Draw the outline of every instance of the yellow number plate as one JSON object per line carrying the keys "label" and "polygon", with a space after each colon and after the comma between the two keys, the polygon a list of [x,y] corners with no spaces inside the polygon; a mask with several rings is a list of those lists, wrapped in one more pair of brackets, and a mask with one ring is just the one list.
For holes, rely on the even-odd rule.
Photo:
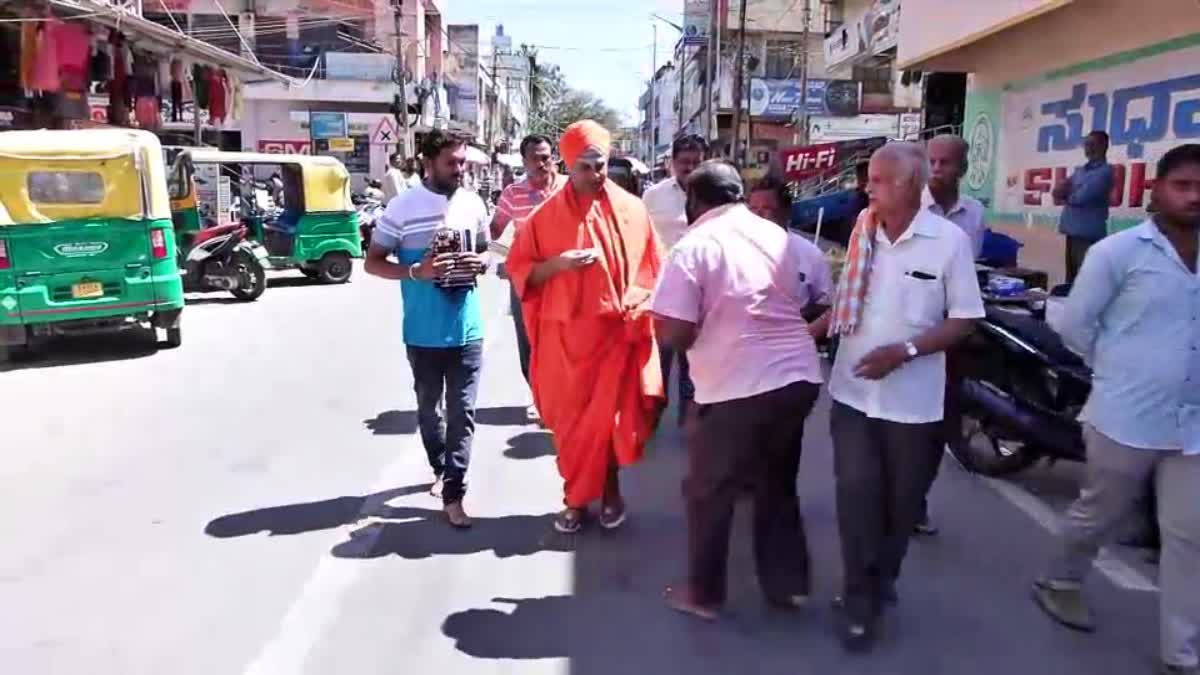
{"label": "yellow number plate", "polygon": [[103,284],[99,282],[83,282],[72,285],[72,298],[79,299],[100,297],[104,295]]}

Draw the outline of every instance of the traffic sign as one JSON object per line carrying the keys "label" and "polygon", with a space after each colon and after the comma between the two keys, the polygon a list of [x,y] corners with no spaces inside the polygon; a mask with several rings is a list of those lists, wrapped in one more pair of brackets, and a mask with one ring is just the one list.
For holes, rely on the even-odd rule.
{"label": "traffic sign", "polygon": [[371,136],[370,143],[376,145],[393,145],[399,143],[399,136],[395,122],[391,117],[382,116]]}

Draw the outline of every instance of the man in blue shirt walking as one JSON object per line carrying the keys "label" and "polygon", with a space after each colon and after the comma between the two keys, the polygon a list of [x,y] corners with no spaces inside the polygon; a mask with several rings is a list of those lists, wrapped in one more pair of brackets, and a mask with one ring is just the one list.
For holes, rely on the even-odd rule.
{"label": "man in blue shirt walking", "polygon": [[1069,347],[1081,354],[1093,370],[1093,390],[1081,416],[1087,448],[1087,473],[1079,496],[1066,514],[1060,555],[1034,587],[1035,600],[1051,617],[1073,628],[1092,631],[1093,619],[1080,588],[1101,546],[1110,541],[1123,521],[1134,512],[1148,480],[1154,480],[1162,542],[1160,566],[1160,648],[1164,675],[1200,675],[1196,642],[1200,634],[1200,275],[1200,144],[1189,144],[1168,151],[1159,162],[1152,194],[1158,212],[1141,225],[1114,235],[1095,245],[1084,263],[1056,327]]}
{"label": "man in blue shirt walking", "polygon": [[[466,491],[466,474],[475,425],[474,416],[482,359],[482,323],[475,278],[484,272],[489,220],[485,205],[475,193],[461,189],[467,147],[464,139],[435,129],[424,137],[422,149],[426,180],[392,198],[374,231],[364,267],[369,274],[400,281],[404,309],[403,336],[414,379],[420,432],[435,479],[434,493],[443,497],[445,515],[452,526],[466,528],[472,524],[461,503]],[[446,405],[445,420],[440,409],[444,393]]]}
{"label": "man in blue shirt walking", "polygon": [[1066,236],[1066,283],[1074,282],[1088,249],[1106,236],[1109,213],[1109,201],[1114,182],[1113,168],[1106,160],[1110,137],[1103,131],[1093,131],[1083,140],[1087,164],[1077,168],[1069,180],[1055,186],[1053,193],[1056,203],[1065,203],[1060,219],[1059,231]]}

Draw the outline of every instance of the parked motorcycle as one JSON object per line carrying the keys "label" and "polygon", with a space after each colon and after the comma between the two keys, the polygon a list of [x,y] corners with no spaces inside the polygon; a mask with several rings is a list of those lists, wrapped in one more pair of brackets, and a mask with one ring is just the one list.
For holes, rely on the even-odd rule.
{"label": "parked motorcycle", "polygon": [[236,223],[203,229],[197,234],[191,247],[182,263],[185,291],[228,291],[241,301],[254,301],[262,295],[266,287],[266,267],[264,263],[268,253],[261,245],[248,239],[247,227]]}
{"label": "parked motorcycle", "polygon": [[986,317],[978,322],[974,334],[952,355],[961,373],[959,435],[949,443],[952,453],[968,470],[995,477],[1021,471],[1040,459],[1084,461],[1086,454],[1078,416],[1091,390],[1091,370],[1068,348],[1044,320],[1044,312],[1021,312],[993,303],[986,303]]}
{"label": "parked motorcycle", "polygon": [[383,214],[384,206],[381,200],[369,196],[365,196],[355,200],[364,256],[369,246],[376,223]]}

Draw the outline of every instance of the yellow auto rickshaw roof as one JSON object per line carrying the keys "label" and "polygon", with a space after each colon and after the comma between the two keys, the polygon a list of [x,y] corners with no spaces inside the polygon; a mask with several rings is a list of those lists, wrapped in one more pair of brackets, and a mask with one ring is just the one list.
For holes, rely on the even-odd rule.
{"label": "yellow auto rickshaw roof", "polygon": [[[165,169],[159,139],[147,130],[113,129],[0,131],[0,225],[47,223],[88,218],[133,218],[170,219],[170,211]],[[30,182],[40,174],[56,174],[88,173],[99,174],[104,193],[88,203],[38,202],[30,192]]]}
{"label": "yellow auto rickshaw roof", "polygon": [[106,129],[63,130],[29,130],[0,132],[0,156],[19,158],[92,158],[96,159],[133,154],[142,149],[158,151],[161,146],[155,134],[142,130],[110,128]]}
{"label": "yellow auto rickshaw roof", "polygon": [[335,157],[323,156],[245,152],[231,152],[202,148],[187,150],[194,164],[254,164],[295,165],[301,167],[306,212],[351,212],[355,209],[350,198],[350,175],[342,162]]}

